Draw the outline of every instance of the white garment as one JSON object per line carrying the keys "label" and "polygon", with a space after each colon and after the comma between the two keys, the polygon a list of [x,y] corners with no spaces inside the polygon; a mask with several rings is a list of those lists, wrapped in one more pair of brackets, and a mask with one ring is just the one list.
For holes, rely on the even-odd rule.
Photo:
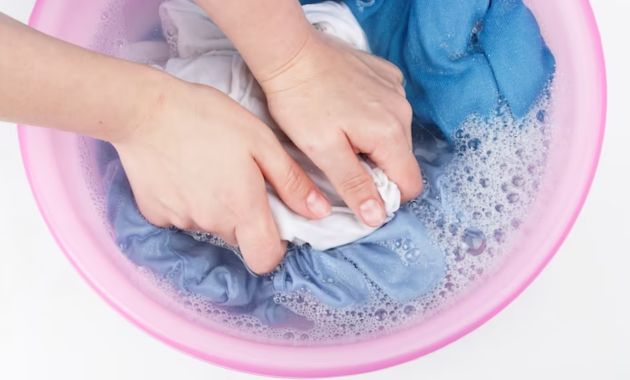
{"label": "white garment", "polygon": [[[279,199],[272,189],[268,186],[268,196],[272,212],[283,240],[299,244],[309,243],[315,249],[324,250],[349,243],[366,236],[376,229],[363,224],[344,203],[324,175],[288,138],[278,127],[269,114],[263,92],[234,46],[220,30],[192,0],[168,0],[161,5],[160,10],[164,33],[170,46],[172,56],[162,68],[167,72],[184,80],[214,87],[228,95],[258,117],[272,129],[287,151],[304,169],[325,194],[333,206],[331,216],[318,220],[309,220],[294,213]],[[347,6],[333,1],[303,6],[306,17],[318,29],[342,39],[356,48],[368,51],[368,44],[365,34]],[[389,180],[383,171],[363,161],[372,176],[385,205],[389,221],[400,205],[400,193],[396,184]],[[163,50],[156,50],[156,56],[162,56]],[[141,45],[145,50],[147,45]]]}

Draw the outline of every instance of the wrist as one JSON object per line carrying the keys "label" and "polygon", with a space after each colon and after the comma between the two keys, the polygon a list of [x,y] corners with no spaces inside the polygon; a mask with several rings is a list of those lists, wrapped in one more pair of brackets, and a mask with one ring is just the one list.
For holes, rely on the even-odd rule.
{"label": "wrist", "polygon": [[327,46],[326,41],[327,37],[314,29],[309,33],[299,50],[287,61],[265,77],[257,79],[264,91],[268,95],[283,91],[296,87],[330,69],[334,58]]}
{"label": "wrist", "polygon": [[120,105],[118,123],[107,130],[101,138],[115,145],[125,144],[134,138],[143,129],[149,124],[151,119],[157,114],[165,109],[168,99],[172,97],[173,92],[183,85],[178,79],[171,76],[158,70],[143,66],[140,71],[136,74],[134,80],[128,85],[129,91],[121,98]]}
{"label": "wrist", "polygon": [[254,56],[246,60],[253,74],[260,83],[269,81],[287,71],[303,60],[305,55],[307,55],[316,37],[316,31],[305,19],[304,22],[294,26],[290,37],[284,37],[280,40],[276,41],[271,48],[267,49],[265,53]]}
{"label": "wrist", "polygon": [[300,52],[307,41],[315,30],[307,19],[299,2],[295,0],[273,0],[273,7],[268,0],[229,1],[219,0],[196,0],[204,8],[210,17],[229,38],[243,57],[251,71],[258,81],[264,80],[286,65]]}

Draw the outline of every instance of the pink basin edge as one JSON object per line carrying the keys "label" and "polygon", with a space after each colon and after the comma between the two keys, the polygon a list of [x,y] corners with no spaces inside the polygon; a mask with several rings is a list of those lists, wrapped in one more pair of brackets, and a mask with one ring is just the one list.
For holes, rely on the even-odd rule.
{"label": "pink basin edge", "polygon": [[[80,274],[111,306],[140,328],[162,341],[196,357],[230,368],[253,373],[280,376],[316,377],[338,375],[346,375],[375,370],[394,365],[425,355],[454,341],[480,326],[504,308],[530,284],[548,263],[562,244],[579,215],[593,180],[601,152],[606,114],[606,79],[604,59],[599,32],[589,2],[581,0],[579,4],[587,18],[593,53],[596,59],[599,92],[599,104],[594,105],[599,115],[598,133],[588,179],[584,182],[579,200],[563,231],[546,255],[542,256],[535,269],[508,291],[486,302],[487,309],[472,317],[461,316],[460,321],[437,339],[421,346],[391,355],[387,352],[387,348],[405,340],[404,335],[412,336],[414,328],[370,341],[332,347],[291,347],[270,345],[228,336],[218,332],[210,334],[215,340],[216,346],[226,348],[212,351],[188,344],[179,336],[172,335],[178,329],[165,329],[163,325],[157,326],[136,308],[119,300],[76,260],[68,239],[53,222],[54,208],[34,177],[32,160],[38,155],[29,150],[29,127],[19,126],[18,133],[22,155],[30,185],[40,210],[51,232],[64,253]],[[29,24],[37,27],[45,1],[39,0],[36,5]],[[176,317],[163,310],[165,321],[178,321]],[[262,357],[258,359],[251,358],[247,352],[260,353]],[[345,361],[332,363],[336,357],[340,357]],[[182,328],[179,332],[190,335],[192,330],[184,333]],[[274,355],[279,359],[271,360]]]}

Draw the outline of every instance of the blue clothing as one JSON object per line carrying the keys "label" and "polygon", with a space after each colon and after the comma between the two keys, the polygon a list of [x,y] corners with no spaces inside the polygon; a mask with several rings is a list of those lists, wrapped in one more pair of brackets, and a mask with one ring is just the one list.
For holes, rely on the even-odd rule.
{"label": "blue clothing", "polygon": [[322,302],[333,307],[344,307],[362,303],[368,300],[370,295],[369,281],[394,300],[402,303],[429,292],[445,276],[445,260],[443,255],[429,240],[426,229],[409,208],[403,207],[390,222],[370,235],[353,243],[322,252],[307,246],[290,246],[282,264],[270,275],[258,277],[248,271],[238,252],[193,238],[190,234],[174,229],[164,229],[153,226],[141,215],[135,203],[132,192],[119,159],[111,146],[102,143],[100,160],[106,181],[110,184],[108,198],[108,217],[114,229],[117,244],[132,262],[167,280],[178,290],[195,294],[238,313],[250,313],[271,326],[302,326],[308,322],[272,300],[275,293],[306,290]]}
{"label": "blue clothing", "polygon": [[[447,140],[470,113],[489,117],[504,100],[517,118],[523,116],[540,96],[554,72],[554,59],[541,37],[536,21],[529,10],[518,0],[345,0],[366,32],[373,52],[397,64],[405,74],[407,95],[414,109],[414,150],[429,184],[421,200],[440,207],[439,169],[448,162],[452,154]],[[238,252],[199,240],[182,231],[154,227],[143,218],[137,208],[120,162],[111,146],[102,144],[100,161],[103,172],[111,184],[108,196],[108,216],[121,250],[135,263],[166,279],[179,290],[196,294],[237,313],[249,313],[271,326],[308,327],[310,322],[273,301],[274,293],[306,290],[328,306],[343,307],[363,303],[370,295],[370,283],[398,302],[404,302],[430,292],[445,275],[445,258],[430,240],[425,227],[407,206],[403,206],[393,220],[372,234],[353,243],[323,252],[317,251],[308,246],[290,246],[283,263],[270,275],[258,277],[248,271]],[[320,1],[306,0],[302,3],[312,3]]]}
{"label": "blue clothing", "polygon": [[[523,117],[542,93],[555,71],[555,59],[543,40],[533,13],[519,0],[343,0],[351,9],[366,33],[373,53],[395,63],[405,75],[407,97],[413,107],[416,123],[437,125],[450,138],[459,125],[471,114],[475,113],[483,117],[490,117],[500,102],[506,101],[516,118]],[[303,4],[320,2],[323,0],[302,0]]]}

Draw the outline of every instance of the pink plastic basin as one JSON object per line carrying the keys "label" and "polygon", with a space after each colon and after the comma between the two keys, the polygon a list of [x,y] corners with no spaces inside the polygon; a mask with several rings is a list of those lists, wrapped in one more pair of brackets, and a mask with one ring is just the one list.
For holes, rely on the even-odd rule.
{"label": "pink plastic basin", "polygon": [[[138,326],[159,339],[190,354],[220,365],[254,373],[307,377],[350,374],[378,369],[420,357],[456,340],[482,324],[502,309],[529,285],[555,253],[569,232],[584,202],[597,166],[605,125],[606,90],[604,61],[598,31],[588,0],[561,1],[529,0],[529,4],[537,17],[546,39],[557,59],[558,71],[554,90],[553,139],[547,173],[541,186],[543,190],[514,242],[509,258],[498,272],[457,303],[422,323],[400,332],[357,343],[318,347],[299,347],[268,344],[234,337],[191,321],[148,296],[120,264],[121,254],[106,230],[87,188],[80,160],[79,139],[76,135],[33,127],[19,126],[19,137],[25,166],[35,198],[50,229],[68,258],[89,284],[117,310]],[[92,43],[104,10],[111,2],[106,0],[39,0],[31,17],[31,25],[47,33],[84,46]],[[157,0],[136,0],[128,16],[133,25],[142,25],[144,19],[155,13]]]}

